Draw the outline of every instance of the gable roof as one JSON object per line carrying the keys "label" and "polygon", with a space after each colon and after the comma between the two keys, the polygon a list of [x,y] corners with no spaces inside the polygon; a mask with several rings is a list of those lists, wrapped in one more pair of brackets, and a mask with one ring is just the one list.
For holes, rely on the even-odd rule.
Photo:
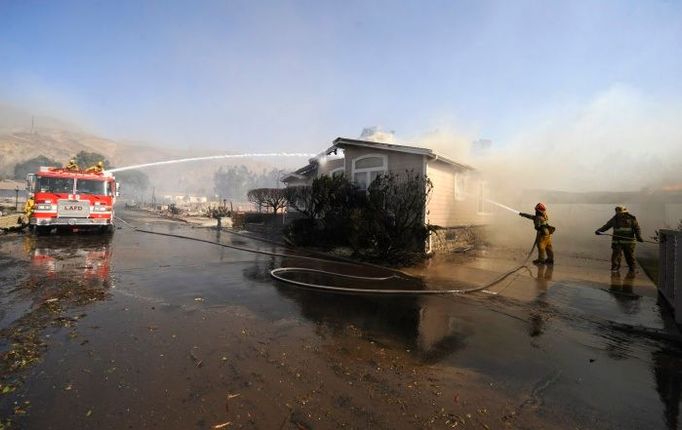
{"label": "gable roof", "polygon": [[314,158],[310,159],[308,164],[298,169],[294,172],[288,174],[281,178],[281,182],[289,182],[293,180],[301,180],[306,179],[312,174],[316,172],[318,165],[318,161]]}
{"label": "gable roof", "polygon": [[438,160],[451,165],[464,169],[471,170],[476,170],[472,167],[465,164],[456,162],[427,148],[413,146],[392,144],[357,139],[353,139],[338,137],[333,142],[332,146],[322,153],[327,154],[331,152],[336,148],[355,147],[360,147],[405,153],[425,156],[434,161]]}

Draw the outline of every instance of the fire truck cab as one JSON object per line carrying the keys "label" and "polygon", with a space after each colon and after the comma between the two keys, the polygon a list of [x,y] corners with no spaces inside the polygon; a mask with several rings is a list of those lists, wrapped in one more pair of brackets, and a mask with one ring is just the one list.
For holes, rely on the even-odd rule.
{"label": "fire truck cab", "polygon": [[41,167],[38,172],[27,176],[27,190],[34,203],[31,212],[27,214],[29,225],[39,233],[48,233],[54,228],[77,230],[96,230],[102,232],[113,232],[114,209],[115,199],[118,194],[118,186],[112,174],[107,172],[96,173],[62,168],[46,167]]}

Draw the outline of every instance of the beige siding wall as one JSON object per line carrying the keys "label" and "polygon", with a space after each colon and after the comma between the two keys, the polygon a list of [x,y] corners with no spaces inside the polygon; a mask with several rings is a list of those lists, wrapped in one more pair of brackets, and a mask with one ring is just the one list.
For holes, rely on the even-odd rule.
{"label": "beige siding wall", "polygon": [[[475,172],[460,170],[449,164],[436,160],[430,160],[427,166],[427,175],[433,183],[433,190],[427,208],[427,222],[438,226],[447,227],[462,225],[477,225],[486,224],[489,215],[478,214],[479,187],[481,179]],[[463,200],[456,200],[455,195],[455,177],[456,173],[467,175],[466,186],[462,194]]]}
{"label": "beige siding wall", "polygon": [[386,155],[389,158],[387,159],[388,171],[395,173],[402,173],[408,170],[412,170],[418,174],[424,174],[424,157],[420,155],[411,154],[392,151],[385,151],[380,149],[364,148],[356,148],[348,147],[343,150],[347,162],[345,167],[346,171],[346,176],[352,180],[352,161],[357,158],[372,154]]}

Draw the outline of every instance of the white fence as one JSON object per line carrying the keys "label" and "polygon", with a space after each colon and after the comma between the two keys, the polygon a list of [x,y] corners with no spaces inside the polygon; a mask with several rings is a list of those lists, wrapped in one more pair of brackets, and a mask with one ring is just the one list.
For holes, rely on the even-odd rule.
{"label": "white fence", "polygon": [[659,278],[658,287],[661,294],[669,304],[673,310],[677,324],[682,324],[682,231],[660,230],[659,235]]}

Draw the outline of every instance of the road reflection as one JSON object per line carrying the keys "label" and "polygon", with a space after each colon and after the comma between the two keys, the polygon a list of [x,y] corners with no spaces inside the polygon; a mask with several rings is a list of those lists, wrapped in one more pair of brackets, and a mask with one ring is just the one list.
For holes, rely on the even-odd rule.
{"label": "road reflection", "polygon": [[[415,351],[425,362],[436,362],[451,354],[463,346],[468,335],[463,329],[458,316],[453,311],[451,298],[434,296],[355,294],[341,294],[317,291],[298,287],[277,281],[275,285],[282,296],[294,301],[298,305],[301,316],[332,332],[344,333],[349,324],[358,329],[369,339]],[[301,260],[282,261],[274,258],[266,262],[262,261],[248,268],[244,273],[247,278],[262,281],[270,278],[269,271],[276,267],[287,266],[301,266]],[[377,288],[381,285],[387,288],[397,288],[391,283],[370,283],[358,280],[349,285],[355,288]],[[346,267],[340,267],[335,263],[321,263],[314,268],[336,272],[348,271]],[[377,274],[363,267],[362,276],[386,276],[385,273]],[[319,279],[320,284],[334,281],[327,276]],[[307,275],[305,282],[315,283],[314,275]],[[410,289],[420,288],[411,285]]]}
{"label": "road reflection", "polygon": [[85,315],[81,313],[87,304],[108,299],[110,286],[111,236],[51,236],[39,237],[32,235],[25,235],[20,246],[29,261],[28,276],[19,280],[6,298],[8,305],[23,312],[8,320],[8,324],[0,331],[0,336],[5,339],[6,350],[0,357],[1,382],[11,374],[26,368],[39,361],[47,346],[43,334],[46,330],[54,328],[70,328],[74,331],[78,321]]}
{"label": "road reflection", "polygon": [[86,282],[90,285],[99,283],[107,289],[110,285],[110,269],[112,252],[111,247],[112,236],[106,235],[88,236],[84,235],[76,236],[43,236],[27,235],[24,239],[24,251],[31,262],[31,275],[36,276],[45,276],[51,279],[57,280],[67,275],[73,280],[78,279]]}

